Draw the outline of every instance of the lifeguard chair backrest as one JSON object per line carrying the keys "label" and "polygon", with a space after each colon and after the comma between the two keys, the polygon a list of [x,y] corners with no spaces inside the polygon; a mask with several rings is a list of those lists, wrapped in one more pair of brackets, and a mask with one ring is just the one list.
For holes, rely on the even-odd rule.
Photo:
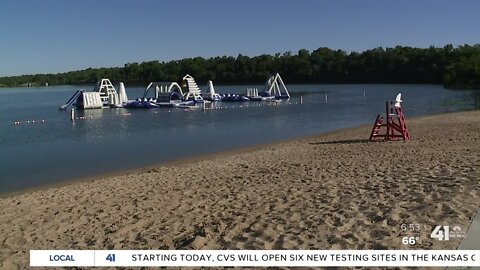
{"label": "lifeguard chair backrest", "polygon": [[400,93],[396,96],[395,101],[395,107],[400,108],[401,106],[401,101],[402,103],[401,97],[401,93]]}

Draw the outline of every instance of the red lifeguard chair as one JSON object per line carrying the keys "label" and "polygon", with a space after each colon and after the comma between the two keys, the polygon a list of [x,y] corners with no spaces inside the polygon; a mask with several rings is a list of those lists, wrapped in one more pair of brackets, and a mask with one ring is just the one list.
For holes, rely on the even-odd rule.
{"label": "red lifeguard chair", "polygon": [[[394,101],[386,101],[386,121],[384,124],[384,117],[379,114],[376,119],[370,136],[370,141],[377,141],[379,140],[390,141],[402,139],[406,141],[410,140],[409,132],[406,126],[405,119],[402,111],[401,104],[401,93],[399,93]],[[382,127],[386,127],[386,132],[381,134],[380,134]]]}

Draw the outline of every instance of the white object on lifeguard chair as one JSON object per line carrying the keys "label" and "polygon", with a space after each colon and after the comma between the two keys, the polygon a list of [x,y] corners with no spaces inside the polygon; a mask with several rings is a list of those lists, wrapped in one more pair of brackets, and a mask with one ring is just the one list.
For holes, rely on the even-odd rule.
{"label": "white object on lifeguard chair", "polygon": [[394,106],[398,108],[402,107],[401,106],[401,101],[402,103],[401,97],[401,93],[400,93],[396,96],[395,100],[395,104]]}

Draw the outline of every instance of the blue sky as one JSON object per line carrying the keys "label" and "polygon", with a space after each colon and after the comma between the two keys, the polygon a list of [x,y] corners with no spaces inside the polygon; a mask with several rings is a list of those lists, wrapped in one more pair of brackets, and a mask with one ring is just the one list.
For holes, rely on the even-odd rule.
{"label": "blue sky", "polygon": [[122,0],[83,0],[79,1],[57,0],[3,0],[0,4],[0,76],[42,73],[55,73],[88,68],[122,66],[126,63],[155,60],[166,61],[188,57],[236,56],[240,53],[251,56],[289,51],[296,53],[301,48],[312,50],[322,46],[349,51],[360,51],[377,47],[393,47],[397,45],[420,47],[469,44],[480,44],[480,1],[433,1],[411,0],[394,1],[380,0],[337,0],[327,1],[299,0],[286,2],[280,1],[245,0],[241,1],[149,0],[126,1]]}

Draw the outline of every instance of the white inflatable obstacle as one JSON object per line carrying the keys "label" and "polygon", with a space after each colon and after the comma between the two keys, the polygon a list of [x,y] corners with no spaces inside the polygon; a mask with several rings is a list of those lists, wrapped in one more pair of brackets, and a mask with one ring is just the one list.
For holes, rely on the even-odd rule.
{"label": "white inflatable obstacle", "polygon": [[92,91],[79,90],[69,100],[66,104],[60,107],[60,109],[65,110],[70,106],[74,104],[81,109],[93,109],[102,108],[107,105],[111,107],[122,107],[128,100],[127,94],[123,82],[120,82],[119,87],[119,94],[109,79],[101,79],[96,85]]}
{"label": "white inflatable obstacle", "polygon": [[219,101],[221,100],[221,96],[215,92],[214,85],[213,87],[213,83],[210,79],[207,84],[208,91],[203,96],[205,100],[214,101]]}
{"label": "white inflatable obstacle", "polygon": [[183,85],[181,86],[185,86],[186,92],[184,95],[184,100],[187,101],[203,102],[203,97],[202,99],[201,91],[194,79],[191,75],[188,74],[183,77]]}
{"label": "white inflatable obstacle", "polygon": [[99,92],[83,92],[82,95],[82,101],[79,105],[78,103],[77,106],[83,109],[98,109],[103,107],[103,104],[101,96]]}
{"label": "white inflatable obstacle", "polygon": [[216,94],[215,91],[213,84],[213,83],[210,79],[207,84],[208,86],[208,90],[210,95],[212,95]]}
{"label": "white inflatable obstacle", "polygon": [[100,95],[102,102],[106,102],[109,100],[109,96],[113,94],[113,95],[117,95],[117,92],[113,85],[110,81],[109,79],[101,79],[97,84],[94,89],[93,92],[98,92]]}
{"label": "white inflatable obstacle", "polygon": [[274,74],[276,75],[269,76],[271,77],[266,81],[265,87],[265,91],[268,95],[273,96],[280,98],[290,98],[290,95],[287,88],[284,83],[282,79],[278,73]]}
{"label": "white inflatable obstacle", "polygon": [[85,91],[83,90],[77,90],[75,93],[64,105],[60,106],[60,108],[59,109],[64,111],[68,109],[70,106],[75,105],[78,99],[82,94]]}
{"label": "white inflatable obstacle", "polygon": [[[97,93],[100,97],[102,104],[101,109],[104,104],[113,107],[117,107],[121,106],[123,102],[122,102],[120,97],[115,88],[109,79],[101,79],[97,84],[92,93]],[[94,94],[88,94],[93,97],[85,97],[88,99],[84,99],[83,106],[84,109],[99,108],[96,100],[97,98],[93,98]],[[95,102],[90,105],[90,101]],[[126,97],[126,92],[125,95]]]}
{"label": "white inflatable obstacle", "polygon": [[128,98],[125,87],[123,82],[120,82],[119,85],[119,99],[120,103],[126,103],[128,100]]}
{"label": "white inflatable obstacle", "polygon": [[143,98],[146,98],[148,94],[151,89],[154,89],[154,99],[158,100],[159,99],[165,99],[165,97],[170,96],[174,93],[178,94],[179,97],[182,97],[184,93],[183,92],[180,86],[175,82],[171,82],[170,84],[166,84],[161,82],[150,82],[150,83],[146,88],[144,92]]}
{"label": "white inflatable obstacle", "polygon": [[246,96],[249,97],[257,97],[259,96],[258,89],[259,88],[247,88],[246,91]]}

